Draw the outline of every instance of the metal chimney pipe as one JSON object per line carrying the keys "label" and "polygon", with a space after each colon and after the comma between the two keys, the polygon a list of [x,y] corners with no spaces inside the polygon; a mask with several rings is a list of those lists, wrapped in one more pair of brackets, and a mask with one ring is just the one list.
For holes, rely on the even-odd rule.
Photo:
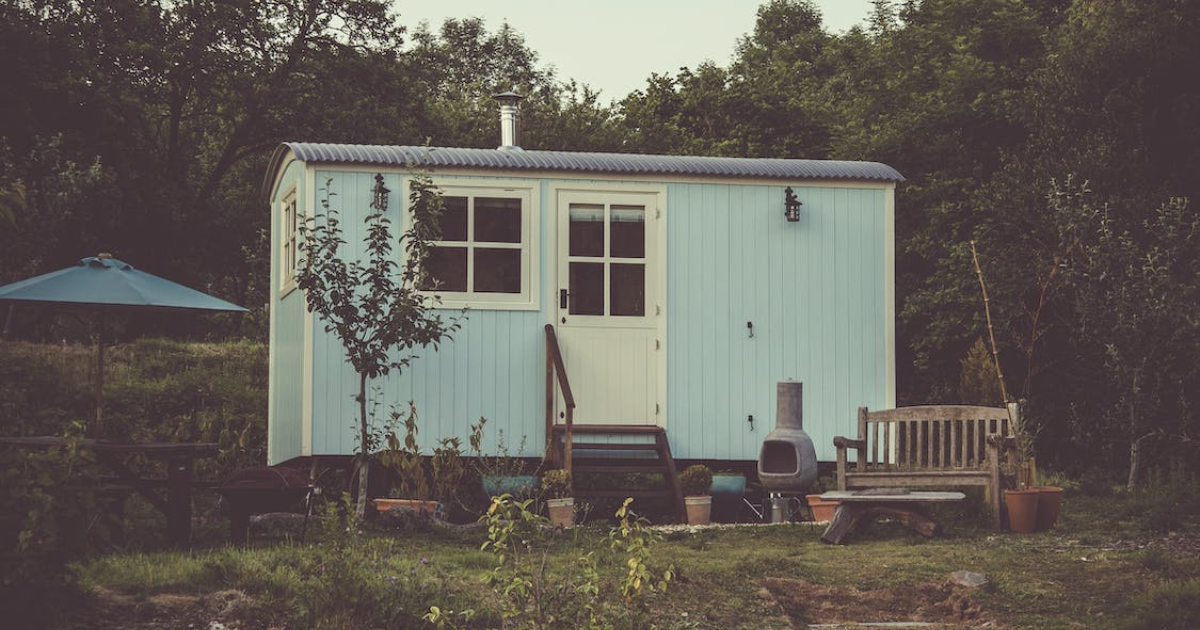
{"label": "metal chimney pipe", "polygon": [[519,145],[520,125],[520,119],[519,102],[524,98],[513,91],[508,91],[495,96],[494,99],[500,103],[501,143],[498,149],[503,150],[522,150]]}

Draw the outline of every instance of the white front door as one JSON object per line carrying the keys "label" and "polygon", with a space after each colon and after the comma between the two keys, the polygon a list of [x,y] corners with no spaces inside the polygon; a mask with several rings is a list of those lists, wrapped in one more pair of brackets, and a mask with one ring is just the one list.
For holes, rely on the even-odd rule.
{"label": "white front door", "polygon": [[567,373],[576,403],[574,422],[582,424],[660,424],[662,420],[665,360],[662,331],[664,289],[660,275],[665,247],[659,243],[660,205],[661,195],[654,193],[622,193],[560,190],[558,197],[558,283],[556,328]]}

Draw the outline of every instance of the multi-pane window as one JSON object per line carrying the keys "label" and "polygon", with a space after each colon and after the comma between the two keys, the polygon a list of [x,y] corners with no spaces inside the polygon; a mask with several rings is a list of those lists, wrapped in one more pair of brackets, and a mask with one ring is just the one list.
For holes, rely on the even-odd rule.
{"label": "multi-pane window", "polygon": [[297,198],[294,189],[284,197],[281,209],[281,221],[282,225],[281,236],[281,289],[287,291],[294,287],[297,272],[299,237],[299,224]]}
{"label": "multi-pane window", "polygon": [[443,187],[444,210],[440,221],[441,239],[434,243],[426,263],[427,277],[424,289],[438,294],[445,304],[452,305],[457,302],[477,304],[484,308],[489,304],[528,304],[531,295],[530,262],[531,235],[529,195],[524,191]]}
{"label": "multi-pane window", "polygon": [[572,203],[569,207],[569,281],[570,291],[569,314],[576,315],[642,317],[646,316],[646,208],[640,205]]}

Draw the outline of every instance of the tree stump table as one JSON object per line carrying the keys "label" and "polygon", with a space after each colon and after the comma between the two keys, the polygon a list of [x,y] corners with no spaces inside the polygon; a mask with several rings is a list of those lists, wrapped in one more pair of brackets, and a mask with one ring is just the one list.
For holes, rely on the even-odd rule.
{"label": "tree stump table", "polygon": [[941,524],[926,511],[924,506],[931,503],[954,502],[964,500],[966,495],[961,492],[906,492],[897,488],[886,491],[878,490],[863,492],[844,491],[828,492],[821,495],[821,500],[831,500],[840,502],[833,518],[821,538],[822,542],[833,544],[844,544],[855,529],[863,522],[879,516],[890,516],[917,532],[927,537],[931,537],[941,532]]}

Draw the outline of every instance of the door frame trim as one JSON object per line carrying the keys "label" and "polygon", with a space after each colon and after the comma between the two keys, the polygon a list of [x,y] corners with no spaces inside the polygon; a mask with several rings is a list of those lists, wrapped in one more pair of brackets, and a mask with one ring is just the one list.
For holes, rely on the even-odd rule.
{"label": "door frame trim", "polygon": [[[541,250],[548,255],[542,267],[546,275],[543,287],[547,293],[545,304],[546,323],[553,325],[556,331],[560,329],[558,292],[560,288],[559,268],[562,244],[559,237],[560,207],[564,196],[573,193],[600,194],[641,194],[653,197],[655,214],[654,273],[655,290],[652,301],[648,301],[646,310],[654,312],[655,334],[657,341],[657,416],[653,425],[666,429],[669,415],[667,390],[668,354],[667,319],[669,310],[667,285],[668,277],[668,191],[665,185],[618,182],[553,182],[548,185],[547,194],[542,197],[545,208],[542,225],[544,235],[549,241]],[[556,408],[560,397],[555,395]]]}

